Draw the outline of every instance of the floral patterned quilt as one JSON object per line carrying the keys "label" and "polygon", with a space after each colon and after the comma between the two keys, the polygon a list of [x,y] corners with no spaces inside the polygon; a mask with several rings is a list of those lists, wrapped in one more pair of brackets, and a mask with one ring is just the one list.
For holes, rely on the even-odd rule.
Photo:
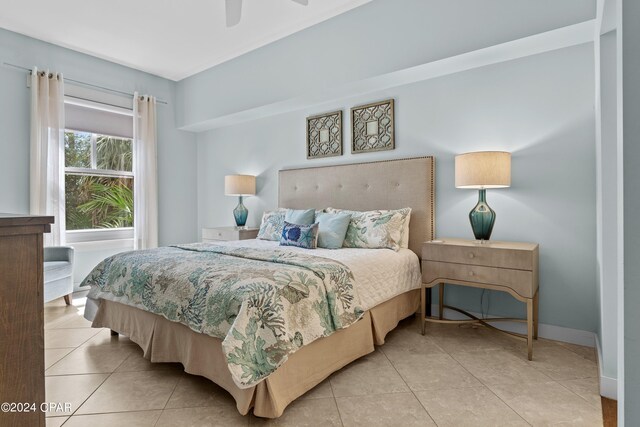
{"label": "floral patterned quilt", "polygon": [[241,388],[251,387],[275,371],[294,352],[302,346],[352,324],[362,317],[363,311],[353,284],[353,275],[345,265],[330,259],[283,250],[230,247],[201,243],[122,253],[105,259],[88,275],[82,284],[92,286],[88,297],[114,301],[139,308],[162,316],[172,321],[179,322],[198,332],[222,339],[222,346],[234,381]]}

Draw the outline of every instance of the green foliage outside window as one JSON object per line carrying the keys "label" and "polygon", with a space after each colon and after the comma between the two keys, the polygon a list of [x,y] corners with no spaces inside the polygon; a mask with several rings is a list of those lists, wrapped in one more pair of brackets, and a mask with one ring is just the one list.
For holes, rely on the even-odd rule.
{"label": "green foliage outside window", "polygon": [[[133,227],[133,178],[130,173],[132,169],[132,140],[123,138],[118,138],[68,130],[65,134],[65,166],[67,167],[65,183],[66,209],[66,230],[77,230],[103,228]],[[122,176],[110,176],[114,171],[122,172]]]}

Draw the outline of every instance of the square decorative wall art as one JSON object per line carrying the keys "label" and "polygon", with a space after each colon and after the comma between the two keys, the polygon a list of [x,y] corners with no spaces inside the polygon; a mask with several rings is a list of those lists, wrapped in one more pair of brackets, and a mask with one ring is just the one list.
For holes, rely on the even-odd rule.
{"label": "square decorative wall art", "polygon": [[394,133],[394,100],[390,99],[385,101],[354,107],[351,110],[352,134],[352,153],[361,153],[388,150],[392,150],[395,148]]}
{"label": "square decorative wall art", "polygon": [[307,158],[310,159],[337,156],[341,156],[343,152],[342,125],[342,111],[336,111],[314,116],[307,117]]}

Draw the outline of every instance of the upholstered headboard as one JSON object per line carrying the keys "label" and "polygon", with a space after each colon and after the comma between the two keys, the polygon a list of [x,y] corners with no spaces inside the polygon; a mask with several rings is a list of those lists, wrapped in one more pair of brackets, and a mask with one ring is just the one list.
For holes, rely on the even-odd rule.
{"label": "upholstered headboard", "polygon": [[423,242],[434,238],[434,177],[435,159],[430,156],[422,157],[363,163],[282,170],[279,171],[279,207],[296,209],[315,208],[320,209],[328,207],[362,211],[381,209],[394,209],[412,207],[410,225],[409,248],[420,256]]}

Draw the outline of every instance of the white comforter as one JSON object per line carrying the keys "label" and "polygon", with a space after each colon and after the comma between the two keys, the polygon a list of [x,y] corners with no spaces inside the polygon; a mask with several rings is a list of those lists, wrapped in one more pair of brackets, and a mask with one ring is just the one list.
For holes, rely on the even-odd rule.
{"label": "white comforter", "polygon": [[361,249],[345,248],[334,250],[320,248],[312,250],[288,246],[279,246],[278,242],[262,240],[244,240],[242,241],[219,242],[226,246],[237,246],[259,248],[275,248],[310,254],[335,260],[341,262],[351,269],[355,279],[355,286],[360,298],[363,310],[368,310],[385,301],[410,290],[420,288],[421,282],[421,274],[419,260],[415,253],[408,249],[400,249],[397,253],[389,249]]}

